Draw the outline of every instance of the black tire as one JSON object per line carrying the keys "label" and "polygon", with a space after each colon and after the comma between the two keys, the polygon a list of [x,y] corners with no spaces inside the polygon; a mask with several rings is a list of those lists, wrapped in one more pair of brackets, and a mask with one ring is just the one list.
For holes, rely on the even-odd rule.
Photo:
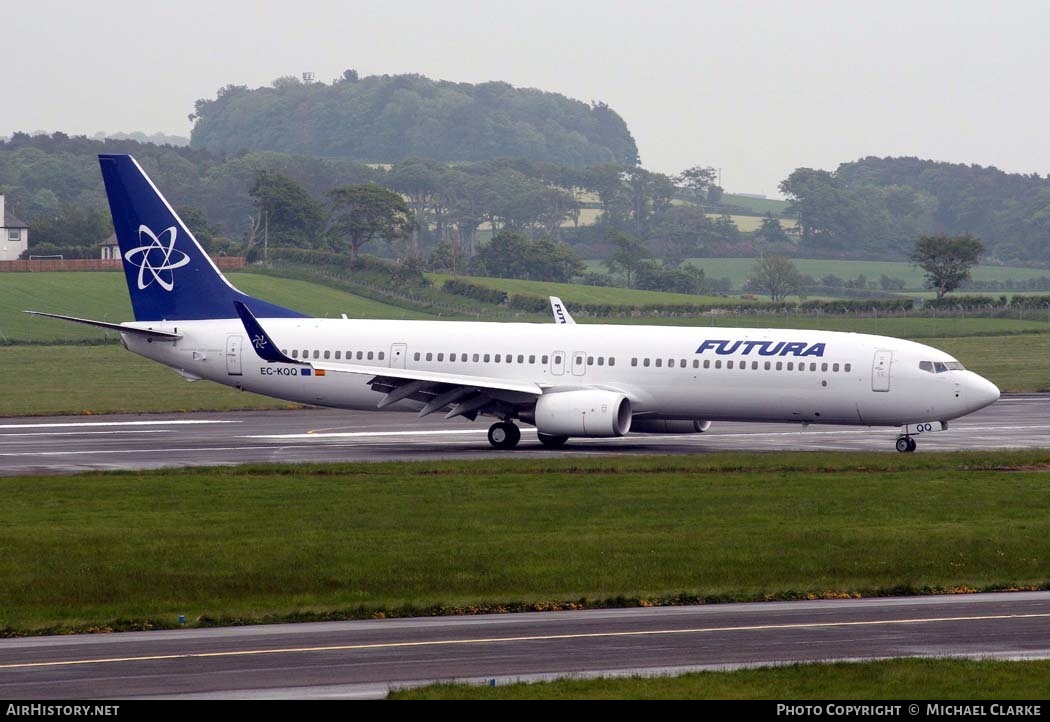
{"label": "black tire", "polygon": [[490,427],[488,431],[488,439],[490,444],[494,447],[500,449],[510,449],[515,447],[520,440],[520,431],[516,425],[508,422],[497,422]]}
{"label": "black tire", "polygon": [[906,437],[899,437],[896,442],[896,451],[903,453],[908,452],[913,450],[912,446],[912,442],[910,438]]}
{"label": "black tire", "polygon": [[545,434],[537,432],[538,439],[543,446],[550,448],[559,448],[565,444],[570,437],[566,436]]}
{"label": "black tire", "polygon": [[917,447],[917,443],[914,438],[908,437],[908,447],[907,452],[914,452]]}

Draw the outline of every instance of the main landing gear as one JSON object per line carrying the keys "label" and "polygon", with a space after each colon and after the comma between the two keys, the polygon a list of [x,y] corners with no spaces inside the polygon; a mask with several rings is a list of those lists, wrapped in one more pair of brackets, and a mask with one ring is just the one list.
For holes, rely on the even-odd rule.
{"label": "main landing gear", "polygon": [[550,448],[558,448],[564,445],[568,440],[569,436],[545,434],[538,432],[537,435],[538,439],[543,446]]}
{"label": "main landing gear", "polygon": [[909,452],[913,452],[916,450],[917,444],[913,438],[909,436],[901,436],[896,441],[896,451],[904,453]]}
{"label": "main landing gear", "polygon": [[519,443],[521,436],[520,429],[514,424],[510,422],[497,422],[490,427],[488,431],[488,441],[494,447],[500,449],[512,449]]}

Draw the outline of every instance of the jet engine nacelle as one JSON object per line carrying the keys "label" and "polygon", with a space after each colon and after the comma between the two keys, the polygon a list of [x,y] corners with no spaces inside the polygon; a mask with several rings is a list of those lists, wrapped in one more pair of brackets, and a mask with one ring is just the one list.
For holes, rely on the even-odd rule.
{"label": "jet engine nacelle", "polygon": [[707,431],[711,425],[711,421],[698,419],[688,420],[674,420],[637,418],[632,421],[631,432],[654,434],[682,434],[701,433]]}
{"label": "jet engine nacelle", "polygon": [[532,422],[540,433],[555,436],[584,437],[616,437],[625,435],[631,429],[632,411],[629,399],[621,393],[601,390],[580,390],[545,394],[537,400],[532,419],[524,419]]}

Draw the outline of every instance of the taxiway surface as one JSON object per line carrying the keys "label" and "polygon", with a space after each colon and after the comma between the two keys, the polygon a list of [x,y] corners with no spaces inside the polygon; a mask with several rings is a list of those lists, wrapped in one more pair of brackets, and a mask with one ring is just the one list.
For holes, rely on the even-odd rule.
{"label": "taxiway surface", "polygon": [[11,699],[107,699],[141,697],[286,698],[376,697],[390,689],[441,680],[495,681],[532,680],[571,675],[660,674],[822,660],[856,660],[911,656],[1029,659],[1050,657],[1050,592],[741,604],[275,625],[0,640],[0,697]]}
{"label": "taxiway surface", "polygon": [[[896,429],[785,424],[716,423],[704,434],[658,436],[633,434],[617,439],[575,439],[560,450],[542,448],[530,427],[523,427],[522,443],[513,451],[496,451],[486,442],[487,421],[443,420],[437,415],[420,420],[410,413],[305,409],[249,412],[14,418],[0,419],[0,476],[116,469],[142,469],[194,465],[225,465],[255,462],[305,462],[418,460],[535,456],[553,457],[586,454],[676,454],[726,451],[844,450],[893,452]],[[918,436],[919,452],[933,451],[1050,448],[1050,395],[1009,395],[979,412],[952,422],[948,431]]]}

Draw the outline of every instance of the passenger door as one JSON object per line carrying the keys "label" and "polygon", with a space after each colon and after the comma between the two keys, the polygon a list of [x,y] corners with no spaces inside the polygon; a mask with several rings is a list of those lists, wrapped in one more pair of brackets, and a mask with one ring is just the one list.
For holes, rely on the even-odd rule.
{"label": "passenger door", "polygon": [[227,342],[225,355],[228,375],[242,375],[241,349],[242,343],[242,336],[238,335],[229,335]]}
{"label": "passenger door", "polygon": [[873,361],[872,374],[872,390],[876,392],[888,392],[890,389],[890,372],[892,361],[892,351],[886,350],[876,350]]}

